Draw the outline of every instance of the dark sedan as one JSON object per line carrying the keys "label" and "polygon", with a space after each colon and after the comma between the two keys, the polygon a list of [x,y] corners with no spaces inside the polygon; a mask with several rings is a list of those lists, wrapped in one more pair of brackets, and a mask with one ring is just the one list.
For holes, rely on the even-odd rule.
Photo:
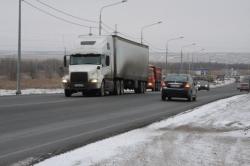
{"label": "dark sedan", "polygon": [[171,100],[174,96],[174,98],[187,98],[189,102],[190,101],[196,100],[197,96],[197,89],[191,75],[187,74],[170,74],[165,78],[164,82],[165,84],[162,89],[162,93],[161,96],[162,100],[166,100],[167,97],[169,99],[167,100]]}
{"label": "dark sedan", "polygon": [[210,86],[208,81],[201,80],[197,82],[198,91],[199,90],[205,90],[209,91],[210,90]]}

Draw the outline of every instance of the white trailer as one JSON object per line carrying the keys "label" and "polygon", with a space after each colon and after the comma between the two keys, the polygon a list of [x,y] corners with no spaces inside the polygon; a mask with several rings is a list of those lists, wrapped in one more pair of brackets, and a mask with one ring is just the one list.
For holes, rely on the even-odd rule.
{"label": "white trailer", "polygon": [[[148,74],[149,52],[149,47],[145,45],[114,35],[109,36],[89,36],[81,37],[79,42],[80,44],[78,48],[71,51],[70,54],[64,57],[64,63],[65,67],[68,66],[69,70],[68,75],[64,76],[62,80],[65,91],[65,96],[70,97],[73,93],[80,92],[84,94],[89,93],[94,93],[104,97],[106,92],[117,95],[124,94],[124,89],[133,89],[137,93],[145,93],[146,85]],[[67,63],[67,59],[69,59],[69,63]]]}

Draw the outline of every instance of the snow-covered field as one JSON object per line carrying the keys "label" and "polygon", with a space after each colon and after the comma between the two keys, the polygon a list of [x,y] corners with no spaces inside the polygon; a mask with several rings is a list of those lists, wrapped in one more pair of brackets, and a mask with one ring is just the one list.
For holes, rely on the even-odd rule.
{"label": "snow-covered field", "polygon": [[[37,94],[51,94],[62,93],[64,92],[63,89],[25,89],[21,91],[22,93],[22,95]],[[14,95],[16,94],[16,90],[10,90],[0,89],[0,96],[5,96]]]}
{"label": "snow-covered field", "polygon": [[184,166],[182,165],[198,166],[205,165],[222,166],[227,165],[232,166],[236,165],[243,166],[250,166],[250,95],[246,94],[217,101],[193,110],[188,111],[163,121],[156,123],[144,128],[138,129],[110,138],[93,143],[83,147],[49,159],[37,164],[37,166],[53,166],[57,165],[64,166],[84,166],[93,165],[98,166],[102,165],[109,166],[114,165],[125,166],[129,165],[144,166],[163,166],[167,165],[172,166]]}

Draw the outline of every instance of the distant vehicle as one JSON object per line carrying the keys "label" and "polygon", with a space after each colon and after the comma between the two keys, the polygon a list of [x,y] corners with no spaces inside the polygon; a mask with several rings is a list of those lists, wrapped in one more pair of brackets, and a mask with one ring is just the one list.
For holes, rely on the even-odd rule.
{"label": "distant vehicle", "polygon": [[225,81],[225,75],[224,74],[222,75],[217,75],[216,79],[220,81]]}
{"label": "distant vehicle", "polygon": [[240,92],[241,91],[245,91],[250,92],[250,76],[247,76],[243,77],[244,78],[240,81],[239,85],[240,83],[239,87]]}
{"label": "distant vehicle", "polygon": [[210,89],[210,85],[208,81],[200,80],[201,81],[197,81],[197,86],[198,90],[205,90],[209,91]]}
{"label": "distant vehicle", "polygon": [[[73,93],[82,92],[83,94],[87,93],[96,94],[100,96],[104,96],[106,92],[117,95],[123,94],[125,89],[131,89],[138,93],[143,93],[146,91],[146,87],[148,76],[149,52],[149,47],[145,45],[114,35],[107,36],[85,36],[80,38],[79,47],[71,51],[69,56],[65,56],[64,59],[64,66],[69,68],[69,74],[62,79],[65,95],[66,97],[70,97]],[[68,63],[68,58],[69,57],[69,66]]]}
{"label": "distant vehicle", "polygon": [[238,83],[240,82],[240,76],[236,75],[238,76],[235,76],[235,82]]}
{"label": "distant vehicle", "polygon": [[192,77],[188,74],[168,74],[164,81],[165,85],[163,86],[162,91],[161,97],[163,101],[167,98],[170,100],[174,97],[179,98],[187,98],[189,102],[197,99],[197,89]]}
{"label": "distant vehicle", "polygon": [[162,69],[158,67],[151,65],[149,65],[148,75],[147,88],[147,89],[151,89],[153,91],[160,91],[161,87],[162,75]]}

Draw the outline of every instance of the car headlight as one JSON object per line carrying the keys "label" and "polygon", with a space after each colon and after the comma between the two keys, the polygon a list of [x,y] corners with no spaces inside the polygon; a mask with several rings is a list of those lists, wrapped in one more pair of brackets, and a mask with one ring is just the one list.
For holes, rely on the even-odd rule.
{"label": "car headlight", "polygon": [[97,83],[99,81],[96,79],[91,79],[90,82],[93,83]]}

